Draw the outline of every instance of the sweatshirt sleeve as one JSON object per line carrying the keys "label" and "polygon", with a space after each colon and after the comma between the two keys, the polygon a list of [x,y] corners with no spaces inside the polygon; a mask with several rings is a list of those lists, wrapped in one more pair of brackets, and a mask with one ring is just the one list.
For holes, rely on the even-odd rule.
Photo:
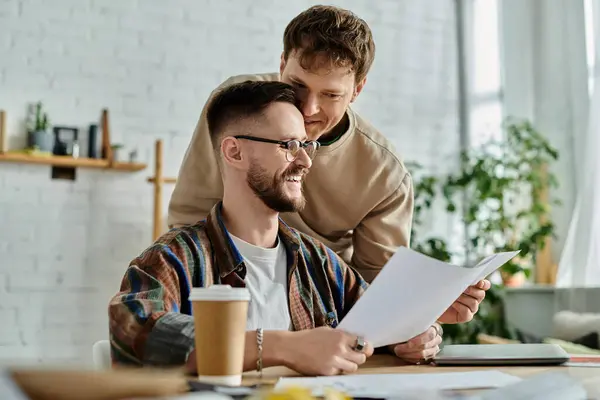
{"label": "sweatshirt sleeve", "polygon": [[406,172],[398,188],[390,195],[369,212],[356,228],[353,234],[353,246],[354,250],[351,263],[369,284],[400,246],[409,247],[413,215],[414,195],[411,175]]}
{"label": "sweatshirt sleeve", "polygon": [[223,197],[223,184],[211,136],[208,127],[206,116],[208,100],[203,109],[197,124],[190,143],[184,157],[168,207],[168,224],[170,228],[193,224],[205,218],[213,207]]}

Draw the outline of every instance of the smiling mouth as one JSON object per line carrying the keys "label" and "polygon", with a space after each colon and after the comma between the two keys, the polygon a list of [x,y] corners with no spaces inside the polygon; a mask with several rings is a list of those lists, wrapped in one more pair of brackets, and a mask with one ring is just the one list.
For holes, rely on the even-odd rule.
{"label": "smiling mouth", "polygon": [[302,180],[302,176],[300,175],[293,175],[286,177],[285,181],[290,182],[300,183]]}

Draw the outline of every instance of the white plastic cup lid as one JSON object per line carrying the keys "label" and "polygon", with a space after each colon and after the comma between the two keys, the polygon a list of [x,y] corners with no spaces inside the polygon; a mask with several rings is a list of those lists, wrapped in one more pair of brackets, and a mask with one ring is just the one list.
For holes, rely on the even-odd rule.
{"label": "white plastic cup lid", "polygon": [[213,285],[207,288],[192,288],[188,299],[191,301],[250,301],[250,294],[248,288],[235,288],[229,285]]}

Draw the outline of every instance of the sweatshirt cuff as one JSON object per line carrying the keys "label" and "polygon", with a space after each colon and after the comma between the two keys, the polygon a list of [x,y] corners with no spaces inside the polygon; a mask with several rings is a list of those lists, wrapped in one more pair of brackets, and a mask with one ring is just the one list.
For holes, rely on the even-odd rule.
{"label": "sweatshirt cuff", "polygon": [[155,324],[146,341],[143,364],[162,366],[168,366],[185,364],[195,345],[195,333],[193,316],[174,312],[170,312],[163,315]]}

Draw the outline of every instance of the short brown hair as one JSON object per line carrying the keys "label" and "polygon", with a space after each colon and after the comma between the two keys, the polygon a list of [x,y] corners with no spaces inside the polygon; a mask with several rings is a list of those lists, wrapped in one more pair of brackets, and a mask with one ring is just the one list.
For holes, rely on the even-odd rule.
{"label": "short brown hair", "polygon": [[229,124],[237,122],[246,118],[259,117],[270,104],[277,102],[283,102],[292,104],[297,107],[297,97],[294,88],[286,83],[275,81],[245,81],[245,82],[229,85],[222,88],[211,98],[207,107],[207,124],[216,149],[221,145],[214,139],[222,134]]}
{"label": "short brown hair", "polygon": [[371,67],[375,54],[375,46],[371,31],[367,23],[350,11],[334,6],[317,5],[307,9],[292,19],[285,29],[283,41],[284,48],[283,53],[285,61],[292,51],[299,50],[300,64],[303,68],[308,70],[316,67],[315,62],[318,57],[323,55],[336,67],[350,67],[355,74],[356,82],[360,82],[367,74]]}

